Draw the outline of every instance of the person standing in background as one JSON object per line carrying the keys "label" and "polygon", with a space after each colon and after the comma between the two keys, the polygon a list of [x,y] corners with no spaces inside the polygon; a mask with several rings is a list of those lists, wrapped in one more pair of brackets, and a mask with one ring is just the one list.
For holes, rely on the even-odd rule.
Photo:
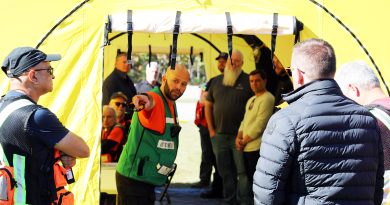
{"label": "person standing in background", "polygon": [[243,118],[245,113],[245,105],[247,101],[253,94],[250,88],[249,79],[249,75],[242,71],[244,61],[242,53],[238,50],[234,50],[230,59],[228,59],[226,68],[223,75],[219,75],[211,82],[205,104],[205,111],[208,128],[211,139],[214,155],[215,153],[219,173],[221,175],[223,183],[224,202],[227,204],[252,204],[254,199],[250,197],[250,187],[246,173],[244,163],[242,152],[237,150],[235,144],[235,138],[238,132],[239,125]]}
{"label": "person standing in background", "polygon": [[[103,85],[103,98],[102,105],[106,105],[109,104],[111,96],[116,92],[122,92],[128,99],[132,99],[133,96],[137,94],[137,92],[133,82],[127,73],[128,73],[130,69],[130,65],[128,64],[127,57],[127,52],[118,52],[115,63],[115,67],[111,74],[104,80]],[[130,109],[126,109],[127,116],[131,117],[134,111]]]}
{"label": "person standing in background", "polygon": [[129,105],[128,99],[125,94],[124,94],[121,92],[117,92],[113,93],[109,102],[109,106],[110,106],[115,109],[116,113],[116,122],[118,122],[125,130],[125,134],[127,140],[127,135],[129,131],[131,122],[131,119],[127,119],[126,116],[126,108],[129,107],[128,103]]}
{"label": "person standing in background", "polygon": [[137,93],[141,93],[146,92],[154,88],[155,87],[159,87],[162,85],[158,82],[160,71],[160,70],[159,66],[157,62],[151,62],[146,65],[146,72],[145,70],[146,79],[141,81],[136,86]]}
{"label": "person standing in background", "polygon": [[385,171],[384,176],[384,194],[382,204],[384,205],[390,203],[390,134],[390,97],[387,96],[380,87],[380,83],[379,80],[371,68],[363,61],[359,60],[343,64],[336,75],[336,80],[344,94],[348,97],[360,104],[368,107],[372,114],[377,118],[377,122],[381,133],[381,138],[384,155],[384,167]]}
{"label": "person standing in background", "polygon": [[245,113],[244,118],[241,123],[238,133],[236,137],[236,148],[241,151],[243,151],[244,161],[246,171],[248,178],[249,183],[253,185],[253,176],[256,169],[257,161],[260,155],[259,154],[260,145],[262,136],[269,119],[273,112],[275,98],[271,93],[266,90],[266,83],[267,79],[266,74],[263,70],[257,70],[252,71],[249,75],[250,86],[252,90],[255,94],[255,96],[251,97],[246,104],[246,109]]}
{"label": "person standing in background", "polygon": [[125,143],[124,142],[127,136],[125,138],[125,128],[118,124],[116,118],[116,113],[115,109],[107,105],[104,105],[103,108],[102,132],[101,137],[101,162],[106,163],[113,162],[117,162],[119,158],[121,152]]}

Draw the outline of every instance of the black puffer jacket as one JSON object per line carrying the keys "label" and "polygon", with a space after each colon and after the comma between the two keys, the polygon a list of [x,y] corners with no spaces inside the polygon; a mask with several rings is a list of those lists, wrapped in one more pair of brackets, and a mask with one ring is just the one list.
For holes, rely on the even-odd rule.
{"label": "black puffer jacket", "polygon": [[310,205],[319,204],[367,205],[380,204],[383,196],[383,154],[375,120],[368,111],[351,100],[343,96],[338,86],[334,80],[326,79],[311,82],[288,94],[283,98],[289,103],[288,107],[279,111],[271,117],[263,136],[260,151],[260,157],[255,172],[253,189],[255,196],[255,203],[268,205],[281,204],[295,204]]}

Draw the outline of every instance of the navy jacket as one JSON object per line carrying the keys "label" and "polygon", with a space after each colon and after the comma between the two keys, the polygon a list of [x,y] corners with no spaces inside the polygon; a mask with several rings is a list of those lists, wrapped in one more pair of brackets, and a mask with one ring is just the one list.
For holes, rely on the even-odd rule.
{"label": "navy jacket", "polygon": [[254,176],[253,190],[255,195],[255,203],[268,205],[279,204],[302,204],[306,205],[323,204],[366,205],[381,204],[383,193],[383,153],[375,119],[366,108],[358,105],[353,101],[343,96],[335,80],[325,79],[311,82],[288,94],[283,98],[289,103],[288,107],[279,111],[272,116],[263,135],[259,159]]}
{"label": "navy jacket", "polygon": [[120,71],[116,69],[114,69],[112,73],[104,80],[102,89],[103,91],[103,105],[107,105],[109,103],[111,95],[116,92],[120,91],[124,93],[127,97],[130,102],[132,98],[132,97],[137,94],[137,92],[133,82],[127,74]]}

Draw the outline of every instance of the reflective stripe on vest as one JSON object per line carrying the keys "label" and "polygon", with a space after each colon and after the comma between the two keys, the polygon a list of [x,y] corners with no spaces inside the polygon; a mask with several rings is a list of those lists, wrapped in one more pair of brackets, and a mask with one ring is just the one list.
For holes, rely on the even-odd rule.
{"label": "reflective stripe on vest", "polygon": [[378,108],[374,108],[369,111],[377,118],[390,130],[390,117],[387,113],[382,110]]}
{"label": "reflective stripe on vest", "polygon": [[14,176],[15,180],[17,183],[16,190],[15,188],[14,200],[15,204],[25,204],[26,202],[26,192],[25,173],[25,157],[20,155],[14,154],[13,157]]}
{"label": "reflective stripe on vest", "polygon": [[32,102],[26,99],[22,99],[18,100],[9,104],[6,108],[4,108],[0,115],[0,127],[2,126],[4,122],[8,117],[8,116],[16,110],[23,107],[34,104]]}
{"label": "reflective stripe on vest", "polygon": [[174,124],[174,118],[166,117],[166,123]]}

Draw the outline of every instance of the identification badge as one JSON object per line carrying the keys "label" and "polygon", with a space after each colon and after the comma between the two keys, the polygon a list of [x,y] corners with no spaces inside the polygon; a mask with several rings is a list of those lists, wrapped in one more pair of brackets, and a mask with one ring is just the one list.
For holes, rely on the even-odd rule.
{"label": "identification badge", "polygon": [[160,174],[168,176],[172,170],[172,168],[167,167],[163,165],[162,166],[159,164],[157,164],[156,169],[157,167],[157,172]]}
{"label": "identification badge", "polygon": [[157,147],[163,149],[168,149],[173,150],[174,148],[174,143],[173,141],[169,141],[159,140],[158,143]]}

